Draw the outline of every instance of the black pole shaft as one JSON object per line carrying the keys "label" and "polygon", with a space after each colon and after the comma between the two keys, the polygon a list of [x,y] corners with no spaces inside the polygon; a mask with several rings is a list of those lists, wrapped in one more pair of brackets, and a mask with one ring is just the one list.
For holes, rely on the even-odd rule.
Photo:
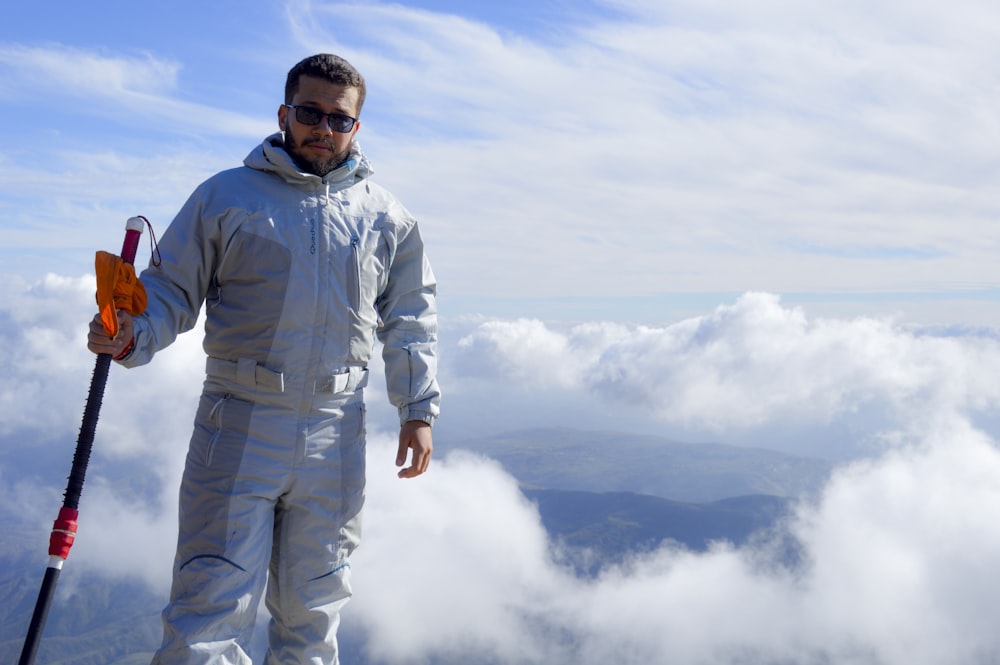
{"label": "black pole shaft", "polygon": [[31,665],[34,661],[40,642],[41,633],[47,618],[61,569],[53,567],[47,567],[36,603],[25,642],[17,665]]}
{"label": "black pole shaft", "polygon": [[96,429],[112,358],[111,354],[98,354],[86,403],[71,470],[64,496],[64,507],[77,509],[81,494],[95,436]]}
{"label": "black pole shaft", "polygon": [[[71,469],[64,495],[63,508],[78,509],[79,502],[96,432],[96,428],[112,359],[111,354],[98,354],[85,407]],[[20,657],[19,665],[32,665],[37,651],[61,569],[50,564],[46,570]]]}

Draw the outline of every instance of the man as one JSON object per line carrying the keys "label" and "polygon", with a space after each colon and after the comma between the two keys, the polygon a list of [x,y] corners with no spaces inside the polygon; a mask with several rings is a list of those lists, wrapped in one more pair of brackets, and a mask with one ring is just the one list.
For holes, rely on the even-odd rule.
{"label": "man", "polygon": [[350,596],[349,557],[359,542],[364,486],[364,388],[375,335],[382,341],[388,394],[399,410],[401,426],[397,459],[400,477],[411,478],[426,472],[432,452],[431,425],[438,414],[435,283],[415,220],[391,194],[370,181],[371,166],[354,140],[365,95],[365,80],[348,62],[323,53],[301,61],[288,73],[284,103],[277,111],[280,132],[268,137],[239,167],[215,175],[197,188],[160,239],[161,263],[149,266],[140,276],[149,298],[146,312],[134,317],[120,311],[120,334],[110,339],[96,316],[90,327],[88,346],[94,353],[108,353],[126,367],[141,365],[194,324],[204,302],[206,309],[204,348],[208,355],[206,376],[180,491],[180,529],[170,602],[164,611],[164,641],[153,662],[157,665],[242,665],[250,663],[246,649],[262,592],[270,612],[268,664],[338,663],[336,636],[340,610]]}

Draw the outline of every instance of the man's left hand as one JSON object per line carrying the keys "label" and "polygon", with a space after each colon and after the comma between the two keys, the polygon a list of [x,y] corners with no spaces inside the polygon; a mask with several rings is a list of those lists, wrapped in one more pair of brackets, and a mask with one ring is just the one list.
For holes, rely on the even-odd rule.
{"label": "man's left hand", "polygon": [[406,422],[401,429],[399,439],[399,444],[396,461],[396,466],[402,467],[406,462],[408,449],[412,449],[411,465],[399,471],[397,475],[401,478],[413,478],[422,474],[426,471],[429,465],[433,449],[431,425],[422,421],[412,420]]}

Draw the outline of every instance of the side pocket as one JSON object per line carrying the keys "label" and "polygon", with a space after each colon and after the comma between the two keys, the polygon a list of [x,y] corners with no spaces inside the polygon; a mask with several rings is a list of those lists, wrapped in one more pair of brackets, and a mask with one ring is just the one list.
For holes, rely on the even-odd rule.
{"label": "side pocket", "polygon": [[215,430],[206,447],[204,463],[206,466],[210,466],[212,462],[212,458],[215,447],[223,431],[223,418],[226,404],[233,396],[227,393],[216,401],[209,413],[209,420],[214,424]]}
{"label": "side pocket", "polygon": [[343,503],[346,513],[352,517],[360,513],[364,503],[366,474],[366,410],[364,404],[356,404],[357,412],[345,418],[345,422],[351,422],[350,429],[345,428],[342,433],[344,439],[341,448],[341,467],[342,471],[341,486]]}

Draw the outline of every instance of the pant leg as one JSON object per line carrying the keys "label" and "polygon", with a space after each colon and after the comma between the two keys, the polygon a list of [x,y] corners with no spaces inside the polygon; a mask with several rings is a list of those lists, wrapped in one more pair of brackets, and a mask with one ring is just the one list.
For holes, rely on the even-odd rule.
{"label": "pant leg", "polygon": [[365,429],[363,404],[357,402],[315,416],[306,432],[304,455],[296,470],[294,483],[278,503],[266,601],[270,613],[268,665],[338,665],[336,632],[339,624],[339,613],[350,598],[350,556],[359,543],[365,479]]}
{"label": "pant leg", "polygon": [[253,466],[255,442],[249,435],[255,410],[251,403],[208,393],[201,400],[180,490],[179,536],[170,603],[163,612],[164,642],[153,660],[153,665],[252,665],[246,650],[254,627],[256,612],[264,587],[271,546],[276,498],[281,491],[279,470],[275,468],[273,480],[262,476]]}

